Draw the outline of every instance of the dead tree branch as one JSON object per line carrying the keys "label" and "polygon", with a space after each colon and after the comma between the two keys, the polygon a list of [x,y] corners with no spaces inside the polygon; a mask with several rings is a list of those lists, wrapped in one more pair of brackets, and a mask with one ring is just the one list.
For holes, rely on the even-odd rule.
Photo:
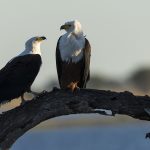
{"label": "dead tree branch", "polygon": [[98,110],[101,109],[112,110],[112,115],[118,114],[122,114],[130,116],[137,119],[150,121],[150,116],[147,111],[150,107],[150,97],[146,96],[135,96],[129,92],[123,92],[119,93],[110,91],[106,91],[87,89],[83,89],[75,93],[72,93],[68,91],[62,90],[57,90],[50,92],[45,93],[36,98],[31,101],[26,102],[25,105],[16,108],[5,113],[0,116],[0,149],[5,150],[11,147],[14,142],[27,131],[35,126],[41,122],[46,120],[52,118],[59,116],[72,114],[89,113],[99,113],[104,115],[108,115],[103,111]]}

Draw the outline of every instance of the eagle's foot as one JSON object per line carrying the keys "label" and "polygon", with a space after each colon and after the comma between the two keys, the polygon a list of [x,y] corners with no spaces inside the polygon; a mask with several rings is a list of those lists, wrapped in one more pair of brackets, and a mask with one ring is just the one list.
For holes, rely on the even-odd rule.
{"label": "eagle's foot", "polygon": [[72,82],[66,87],[69,89],[73,92],[78,91],[80,89],[77,84],[78,84],[78,80],[77,82]]}

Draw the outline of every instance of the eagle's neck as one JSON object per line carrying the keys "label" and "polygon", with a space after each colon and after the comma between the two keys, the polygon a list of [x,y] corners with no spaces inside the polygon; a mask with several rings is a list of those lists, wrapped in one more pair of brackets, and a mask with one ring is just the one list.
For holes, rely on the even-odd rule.
{"label": "eagle's neck", "polygon": [[59,47],[60,52],[62,60],[67,62],[69,63],[70,61],[76,63],[80,61],[82,59],[83,55],[83,49],[85,46],[85,36],[84,38],[83,34],[67,33],[65,34],[60,38]]}
{"label": "eagle's neck", "polygon": [[37,54],[41,55],[41,51],[40,46],[41,43],[37,43],[36,45],[33,45],[32,52],[33,54]]}
{"label": "eagle's neck", "polygon": [[22,56],[30,54],[37,54],[41,55],[40,43],[37,43],[39,44],[34,45],[31,47],[26,47],[25,50],[18,56]]}

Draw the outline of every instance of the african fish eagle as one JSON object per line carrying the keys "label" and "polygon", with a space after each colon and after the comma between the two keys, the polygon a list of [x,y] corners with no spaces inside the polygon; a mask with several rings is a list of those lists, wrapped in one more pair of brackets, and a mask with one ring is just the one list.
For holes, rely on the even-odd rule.
{"label": "african fish eagle", "polygon": [[85,37],[83,33],[82,27],[80,22],[76,20],[68,22],[67,22],[63,25],[60,28],[60,30],[64,29],[66,32],[65,34],[60,37],[57,43],[56,52],[56,61],[57,71],[60,88],[65,89],[70,89],[73,91],[79,88],[86,88],[87,81],[90,79],[90,65],[91,47],[89,41]]}
{"label": "african fish eagle", "polygon": [[10,60],[0,71],[0,103],[3,103],[11,101],[13,99],[17,98],[21,96],[22,100],[22,103],[24,103],[24,98],[23,96],[25,92],[32,92],[31,90],[31,86],[37,75],[40,69],[42,62],[41,55],[41,51],[40,46],[42,42],[42,41],[46,39],[47,38],[43,36],[41,37],[33,37],[28,40],[25,44],[25,49],[22,53],[15,57]]}

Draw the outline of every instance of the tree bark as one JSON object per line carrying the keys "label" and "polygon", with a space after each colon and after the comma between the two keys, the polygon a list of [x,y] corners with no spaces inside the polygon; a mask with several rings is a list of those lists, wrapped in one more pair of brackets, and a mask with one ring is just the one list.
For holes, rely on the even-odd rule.
{"label": "tree bark", "polygon": [[102,109],[111,110],[113,116],[116,114],[121,114],[130,116],[137,119],[150,121],[150,115],[148,111],[150,108],[150,96],[135,96],[131,93],[126,91],[119,93],[110,91],[106,91],[90,89],[82,89],[74,93],[69,91],[61,90],[56,90],[42,94],[36,98],[31,101],[26,102],[23,106],[20,106],[12,110],[6,112],[0,116],[0,150],[5,150],[10,148],[15,141],[27,131],[35,126],[41,122],[52,118],[64,115],[74,114],[87,113],[97,113],[101,114],[106,115],[105,111],[99,110]]}

